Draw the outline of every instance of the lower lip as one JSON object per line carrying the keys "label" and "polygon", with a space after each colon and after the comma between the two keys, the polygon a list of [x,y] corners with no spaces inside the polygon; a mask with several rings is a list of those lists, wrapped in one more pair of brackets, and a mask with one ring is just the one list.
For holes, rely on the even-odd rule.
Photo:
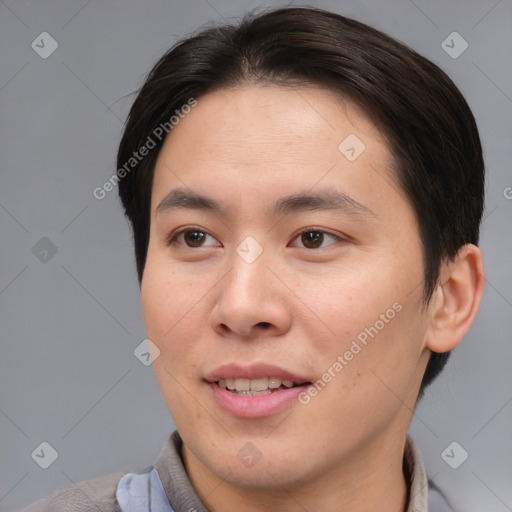
{"label": "lower lip", "polygon": [[276,414],[284,409],[288,404],[298,400],[298,395],[307,388],[304,386],[299,386],[287,389],[271,392],[270,394],[257,396],[250,396],[238,395],[219,387],[216,383],[208,383],[209,386],[213,393],[213,397],[220,408],[236,417],[248,419],[260,418]]}

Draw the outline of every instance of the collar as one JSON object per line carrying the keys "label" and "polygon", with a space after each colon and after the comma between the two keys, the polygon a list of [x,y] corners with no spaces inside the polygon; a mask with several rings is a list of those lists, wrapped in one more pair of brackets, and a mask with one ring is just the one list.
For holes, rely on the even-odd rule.
{"label": "collar", "polygon": [[404,466],[409,491],[409,498],[406,512],[428,512],[428,481],[421,455],[418,447],[411,437],[407,435],[404,453]]}

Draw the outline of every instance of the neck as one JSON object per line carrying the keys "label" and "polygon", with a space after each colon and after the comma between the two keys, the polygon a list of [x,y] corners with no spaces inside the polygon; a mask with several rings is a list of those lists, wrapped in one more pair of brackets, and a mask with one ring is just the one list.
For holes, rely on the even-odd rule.
{"label": "neck", "polygon": [[367,444],[354,455],[337,467],[327,468],[323,473],[312,478],[308,476],[305,481],[293,486],[282,486],[276,479],[274,489],[257,490],[244,488],[236,485],[228,476],[223,480],[214,475],[184,446],[183,457],[187,471],[192,484],[210,512],[233,512],[241,510],[252,512],[264,510],[271,512],[284,512],[300,510],[321,510],[325,512],[335,512],[342,510],[357,512],[376,510],[383,512],[406,511],[408,496],[408,489],[403,469],[403,459],[405,436],[385,440],[380,436]]}

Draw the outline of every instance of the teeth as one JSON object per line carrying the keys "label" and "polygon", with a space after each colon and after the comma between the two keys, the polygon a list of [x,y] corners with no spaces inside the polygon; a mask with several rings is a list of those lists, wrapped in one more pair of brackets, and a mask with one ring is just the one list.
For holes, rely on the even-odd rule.
{"label": "teeth", "polygon": [[271,392],[268,388],[264,390],[260,391],[240,391],[236,390],[232,391],[234,394],[246,396],[260,396],[264,395],[271,394]]}
{"label": "teeth", "polygon": [[272,389],[277,389],[283,386],[287,388],[291,388],[295,385],[292,380],[287,380],[274,377],[262,377],[264,378],[252,379],[244,379],[240,378],[234,379],[220,379],[217,383],[219,387],[224,388],[242,395],[250,395],[248,396],[270,393]]}
{"label": "teeth", "polygon": [[281,379],[279,378],[269,378],[268,380],[268,384],[269,388],[274,389],[276,389],[280,387],[281,383]]}
{"label": "teeth", "polygon": [[251,384],[251,380],[247,379],[235,379],[235,389],[238,391],[249,391],[250,389]]}
{"label": "teeth", "polygon": [[266,377],[259,379],[251,379],[250,382],[250,387],[251,391],[262,391],[267,389],[268,387],[268,380],[270,380]]}

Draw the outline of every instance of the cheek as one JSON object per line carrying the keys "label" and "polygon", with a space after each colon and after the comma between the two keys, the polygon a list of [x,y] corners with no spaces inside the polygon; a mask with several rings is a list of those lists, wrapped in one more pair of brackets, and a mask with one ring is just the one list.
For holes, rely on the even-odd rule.
{"label": "cheek", "polygon": [[194,341],[200,336],[205,324],[201,308],[204,304],[205,291],[183,273],[169,268],[169,263],[148,254],[146,265],[141,286],[141,294],[142,310],[147,337],[159,348],[160,354],[153,363],[153,369],[162,394],[169,409],[177,417],[187,417],[191,412],[188,402],[189,396],[183,389],[192,390],[196,384],[197,377],[195,369],[201,354],[200,347]]}
{"label": "cheek", "polygon": [[388,388],[400,393],[410,385],[416,374],[426,328],[420,305],[420,288],[411,294],[411,283],[415,282],[416,268],[409,277],[399,270],[382,265],[338,278],[319,283],[322,292],[316,294],[306,286],[301,293],[309,302],[325,327],[323,336],[319,336],[313,325],[310,326],[308,353],[317,354],[320,369],[324,371],[325,380],[333,381],[334,385],[325,386],[340,393],[335,400],[350,401],[366,397],[373,402],[373,397],[392,396]]}
{"label": "cheek", "polygon": [[[334,341],[317,346],[314,353],[321,354],[321,374],[315,386],[314,396],[302,398],[306,408],[311,408],[308,413],[321,426],[324,436],[342,441],[362,439],[371,430],[375,436],[387,428],[390,422],[414,409],[414,404],[407,396],[416,381],[420,353],[418,341],[422,327],[404,304],[403,309],[382,326],[377,316],[361,310],[357,316],[344,315],[343,319],[346,323],[348,332],[341,332]],[[339,326],[340,332],[345,326],[340,322]],[[382,311],[377,307],[376,312]]]}
{"label": "cheek", "polygon": [[141,286],[142,311],[147,335],[150,340],[157,345],[162,353],[172,352],[173,356],[185,356],[191,343],[179,343],[178,340],[192,339],[194,335],[193,326],[204,325],[197,318],[202,306],[201,299],[204,295],[204,289],[183,273],[171,268],[169,262],[162,261],[163,258],[152,257],[149,253]]}
{"label": "cheek", "polygon": [[[379,331],[388,325],[397,314],[392,305],[403,300],[400,290],[389,276],[389,272],[379,271],[369,265],[367,267],[348,269],[343,267],[329,269],[329,274],[307,279],[296,279],[300,284],[297,293],[310,312],[314,314],[316,319],[316,327],[326,332],[324,336],[313,336],[314,342],[325,344],[325,348],[331,347],[336,350],[344,349],[343,344],[361,334],[362,339],[365,335],[365,329],[373,326],[376,322]],[[379,319],[384,314],[384,320]]]}

